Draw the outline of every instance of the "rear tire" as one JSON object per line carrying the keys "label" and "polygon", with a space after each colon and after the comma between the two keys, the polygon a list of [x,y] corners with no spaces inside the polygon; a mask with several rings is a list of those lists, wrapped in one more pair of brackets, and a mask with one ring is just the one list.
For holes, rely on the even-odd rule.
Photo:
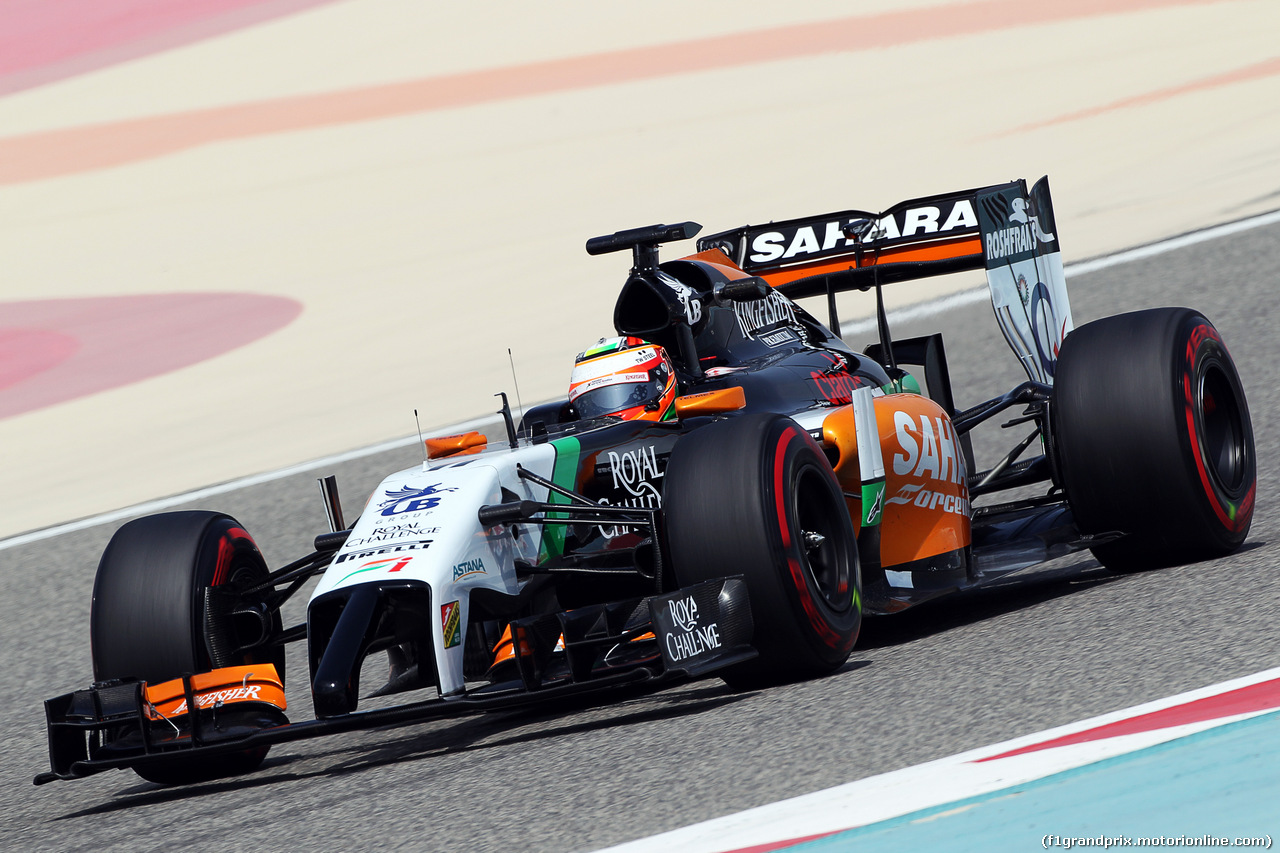
{"label": "rear tire", "polygon": [[1249,532],[1256,489],[1256,454],[1245,394],[1235,366],[1217,331],[1202,315],[1188,308],[1158,308],[1105,318],[1078,328],[1067,336],[1059,354],[1052,408],[1062,483],[1079,528],[1086,533],[1125,532],[1125,537],[1093,548],[1093,553],[1107,568],[1124,573],[1226,555],[1240,546]]}
{"label": "rear tire", "polygon": [[[95,582],[91,612],[92,655],[95,679],[138,678],[153,684],[222,667],[271,662],[284,679],[284,645],[261,647],[236,656],[234,650],[251,641],[226,613],[211,613],[206,606],[205,591],[209,586],[224,592],[240,592],[268,578],[267,565],[252,538],[235,520],[218,512],[192,511],[154,515],[130,521],[116,532],[102,555]],[[252,771],[266,758],[267,747],[192,761],[179,758],[134,769],[149,782],[180,784]],[[279,633],[279,612],[272,614],[270,630]]]}
{"label": "rear tire", "polygon": [[847,660],[859,633],[861,592],[856,540],[844,499],[828,460],[814,440],[792,420],[772,413],[737,416],[696,430],[676,443],[663,480],[666,535],[676,579],[682,586],[731,575],[744,575],[750,598],[758,658],[727,670],[722,677],[734,687],[752,687],[821,675],[835,670]]}

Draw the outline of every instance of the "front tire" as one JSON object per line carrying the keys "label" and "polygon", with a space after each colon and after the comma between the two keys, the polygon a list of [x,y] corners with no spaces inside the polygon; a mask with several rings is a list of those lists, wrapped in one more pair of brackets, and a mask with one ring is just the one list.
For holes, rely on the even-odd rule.
{"label": "front tire", "polygon": [[844,499],[828,460],[814,440],[792,420],[772,413],[737,416],[696,430],[676,443],[664,479],[666,534],[676,579],[682,586],[730,575],[744,575],[749,592],[758,658],[730,669],[722,677],[734,687],[752,687],[821,675],[835,670],[847,660],[858,635],[861,619],[860,579],[855,536]]}
{"label": "front tire", "polygon": [[1251,524],[1256,487],[1256,453],[1245,394],[1233,361],[1215,327],[1199,313],[1187,308],[1158,308],[1105,318],[1078,328],[1067,336],[1059,354],[1052,407],[1062,483],[1079,528],[1086,533],[1124,532],[1123,538],[1093,548],[1094,555],[1108,568],[1126,573],[1226,555],[1242,545]]}
{"label": "front tire", "polygon": [[[254,625],[237,624],[225,603],[268,577],[266,563],[250,535],[231,517],[215,512],[191,511],[160,514],[137,519],[119,528],[102,555],[95,581],[90,620],[94,679],[135,678],[156,684],[183,676],[241,664],[272,663],[284,680],[284,645],[260,646],[244,654],[235,651],[253,640]],[[252,771],[266,758],[267,747],[194,761],[178,758],[134,769],[144,779],[165,784],[180,784]],[[273,613],[265,629],[279,633],[279,612]]]}

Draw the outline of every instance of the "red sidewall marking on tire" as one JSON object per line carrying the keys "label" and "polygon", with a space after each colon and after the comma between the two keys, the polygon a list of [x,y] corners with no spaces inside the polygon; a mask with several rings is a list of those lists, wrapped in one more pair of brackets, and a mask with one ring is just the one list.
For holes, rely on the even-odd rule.
{"label": "red sidewall marking on tire", "polygon": [[812,600],[803,568],[791,550],[792,539],[789,529],[788,514],[785,500],[784,473],[786,448],[796,433],[794,429],[787,429],[780,437],[775,451],[774,472],[774,482],[776,513],[786,556],[788,568],[793,584],[799,593],[799,600],[811,626],[824,644],[833,649],[841,648],[841,638],[829,625]]}
{"label": "red sidewall marking on tire", "polygon": [[1233,532],[1238,532],[1243,521],[1249,517],[1256,481],[1238,507],[1234,519],[1226,511],[1210,479],[1200,444],[1200,436],[1195,419],[1195,400],[1192,385],[1192,375],[1196,366],[1196,352],[1205,339],[1212,339],[1222,346],[1221,339],[1213,328],[1201,323],[1193,331],[1186,347],[1186,369],[1184,373],[1184,399],[1189,439],[1202,487],[1210,502],[1215,514],[1224,527]]}
{"label": "red sidewall marking on tire", "polygon": [[788,429],[781,436],[777,445],[774,466],[774,480],[776,511],[782,537],[782,544],[784,549],[790,549],[791,545],[787,511],[784,499],[783,477],[786,448],[794,435],[794,431]]}
{"label": "red sidewall marking on tire", "polygon": [[236,540],[243,539],[254,545],[253,540],[243,528],[234,527],[227,530],[219,540],[215,571],[210,585],[215,587],[221,585],[227,581],[234,552]]}

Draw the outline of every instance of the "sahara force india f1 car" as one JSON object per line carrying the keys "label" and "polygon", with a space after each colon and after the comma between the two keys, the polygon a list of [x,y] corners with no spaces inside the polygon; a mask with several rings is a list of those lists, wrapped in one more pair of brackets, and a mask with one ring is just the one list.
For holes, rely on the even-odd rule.
{"label": "sahara force india f1 car", "polygon": [[[354,525],[345,525],[332,477],[321,482],[332,530],[316,536],[315,552],[271,572],[249,533],[226,514],[196,511],[142,517],[121,527],[100,558],[91,613],[93,686],[46,701],[51,767],[36,783],[127,767],[153,782],[179,783],[255,769],[273,744],[336,732],[519,706],[567,695],[660,687],[713,672],[734,686],[751,687],[829,673],[847,661],[864,614],[887,614],[1086,547],[1110,570],[1130,571],[1226,554],[1244,542],[1252,516],[1257,464],[1244,392],[1228,350],[1210,321],[1189,308],[1157,308],[1073,327],[1047,179],[910,200],[878,214],[857,210],[728,231],[700,239],[694,255],[659,263],[659,245],[696,236],[695,222],[635,229],[588,240],[590,254],[631,251],[633,266],[616,303],[614,327],[668,352],[680,393],[667,420],[592,417],[568,400],[533,406],[517,427],[504,400],[506,440],[491,450],[479,433],[428,440],[428,461],[385,478]],[[941,335],[893,341],[880,296],[883,287],[931,275],[985,268],[998,325],[1029,378],[1002,396],[962,410],[955,408]],[[857,289],[875,291],[880,341],[858,354],[837,337],[836,293]],[[305,640],[315,718],[289,723],[283,689],[285,644]],[[987,468],[975,465],[970,431],[1013,408],[1005,427],[1027,430],[1006,455]],[[362,662],[385,652],[390,676],[372,695],[426,690],[408,703],[358,711]],[[304,625],[282,625],[281,604],[317,576]],[[825,296],[830,317],[825,326],[793,300]]]}

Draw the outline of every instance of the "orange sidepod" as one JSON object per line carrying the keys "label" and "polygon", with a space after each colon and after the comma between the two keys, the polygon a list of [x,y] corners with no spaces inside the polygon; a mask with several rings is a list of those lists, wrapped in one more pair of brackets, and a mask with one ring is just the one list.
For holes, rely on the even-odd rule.
{"label": "orange sidepod", "polygon": [[[274,666],[268,663],[229,667],[191,676],[192,690],[199,709],[250,702],[265,703],[284,711],[287,706],[283,685]],[[144,698],[147,703],[146,713],[151,720],[158,720],[188,714],[183,682],[180,678],[153,685],[145,685]]]}
{"label": "orange sidepod", "polygon": [[[873,399],[886,476],[885,504],[881,526],[881,561],[885,570],[911,563],[911,568],[928,568],[932,558],[955,555],[971,543],[970,512],[965,467],[957,436],[945,411],[930,399],[914,394],[892,394]],[[824,440],[840,450],[835,472],[844,492],[861,496],[853,406],[836,409],[823,423]],[[861,498],[846,498],[857,529],[861,513]],[[939,562],[954,564],[953,559]]]}

